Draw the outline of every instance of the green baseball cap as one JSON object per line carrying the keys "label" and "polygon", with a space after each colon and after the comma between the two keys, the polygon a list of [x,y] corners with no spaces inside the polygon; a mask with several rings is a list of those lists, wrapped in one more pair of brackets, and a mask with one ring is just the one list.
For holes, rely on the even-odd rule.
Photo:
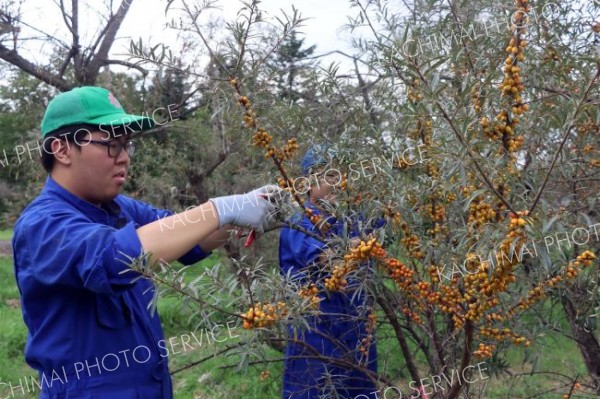
{"label": "green baseball cap", "polygon": [[55,130],[74,125],[88,124],[97,125],[105,130],[109,128],[126,126],[133,131],[139,131],[149,129],[154,126],[154,121],[146,116],[127,114],[119,102],[111,92],[103,88],[91,86],[85,86],[76,88],[58,95],[51,100],[46,109],[41,126],[42,139]]}

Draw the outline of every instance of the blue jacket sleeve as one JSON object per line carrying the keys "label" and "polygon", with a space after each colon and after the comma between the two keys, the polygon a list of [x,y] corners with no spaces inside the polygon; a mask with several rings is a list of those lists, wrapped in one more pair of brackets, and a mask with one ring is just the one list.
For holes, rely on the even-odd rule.
{"label": "blue jacket sleeve", "polygon": [[[298,230],[285,227],[281,229],[280,235],[279,250],[280,266],[284,274],[290,273],[295,278],[303,279],[308,277],[306,268],[310,265],[323,250],[326,244]],[[298,225],[310,231],[314,231],[314,227],[305,216]]]}
{"label": "blue jacket sleeve", "polygon": [[[120,206],[126,209],[136,222],[141,226],[145,225],[174,214],[173,212],[168,210],[155,208],[146,203],[124,196],[118,196],[117,200]],[[197,245],[177,260],[184,265],[193,264],[209,256],[212,252],[206,252],[198,245]]]}
{"label": "blue jacket sleeve", "polygon": [[92,222],[74,211],[53,209],[45,214],[44,218],[34,220],[30,217],[23,220],[16,227],[13,241],[15,254],[20,254],[14,263],[29,269],[24,271],[32,274],[37,281],[45,285],[62,285],[88,289],[95,292],[107,294],[115,294],[119,287],[129,285],[136,275],[130,268],[130,259],[140,256],[142,248],[133,222],[129,222],[125,227],[118,229],[105,225]]}

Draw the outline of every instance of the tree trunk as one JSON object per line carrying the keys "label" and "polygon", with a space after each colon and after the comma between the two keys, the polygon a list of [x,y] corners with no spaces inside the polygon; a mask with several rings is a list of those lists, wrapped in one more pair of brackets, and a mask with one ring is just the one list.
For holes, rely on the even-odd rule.
{"label": "tree trunk", "polygon": [[[592,330],[588,330],[582,326],[577,310],[571,299],[564,294],[561,298],[562,305],[570,325],[574,340],[577,344],[582,355],[587,369],[590,375],[596,382],[596,390],[600,392],[600,345]],[[572,289],[577,289],[573,285]]]}

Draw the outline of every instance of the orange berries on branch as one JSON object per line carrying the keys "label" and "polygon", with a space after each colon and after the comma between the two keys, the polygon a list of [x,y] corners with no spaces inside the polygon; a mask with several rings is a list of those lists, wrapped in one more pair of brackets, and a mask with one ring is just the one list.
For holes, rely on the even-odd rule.
{"label": "orange berries on branch", "polygon": [[485,338],[492,339],[498,341],[504,341],[502,340],[510,341],[516,345],[522,344],[527,347],[532,343],[526,338],[518,335],[513,332],[507,328],[501,328],[503,329],[495,328],[481,327],[479,330],[479,334]]}
{"label": "orange berries on branch", "polygon": [[423,96],[418,89],[418,87],[420,83],[419,79],[415,78],[410,85],[407,96],[409,101],[415,103],[420,102],[423,98]]}
{"label": "orange berries on branch", "polygon": [[263,381],[267,380],[271,376],[270,371],[266,370],[262,370],[260,374],[260,380]]}
{"label": "orange berries on branch", "polygon": [[240,105],[247,109],[250,109],[251,105],[251,103],[247,96],[240,95],[238,99]]}
{"label": "orange berries on branch", "polygon": [[365,330],[367,335],[361,339],[359,347],[359,351],[365,356],[367,356],[370,347],[373,341],[374,334],[376,327],[376,314],[371,311],[368,316],[368,320],[367,321]]}
{"label": "orange berries on branch", "polygon": [[412,270],[399,260],[392,258],[388,258],[383,262],[387,267],[389,275],[394,281],[399,288],[406,290],[413,283],[413,279],[414,271]]}
{"label": "orange berries on branch", "polygon": [[[290,159],[299,148],[296,138],[289,139],[286,144],[279,148],[272,146],[273,138],[265,129],[258,126],[258,122],[253,108],[252,103],[248,97],[242,94],[240,84],[235,77],[229,77],[229,83],[234,89],[237,94],[237,99],[240,106],[244,109],[243,120],[245,126],[250,129],[255,130],[252,139],[253,145],[266,150],[265,157],[267,159],[271,158],[274,162],[283,180],[289,182],[286,171],[282,163],[285,160]],[[298,204],[303,202],[296,192],[290,192]]]}
{"label": "orange berries on branch", "polygon": [[287,141],[287,143],[282,148],[282,150],[287,159],[290,159],[293,155],[299,148],[299,146],[296,138],[292,138]]}
{"label": "orange berries on branch", "polygon": [[318,296],[319,292],[318,288],[317,287],[314,283],[311,283],[308,287],[300,289],[298,294],[301,298],[306,299],[310,299],[310,306],[315,309],[319,307],[319,303],[320,301]]}
{"label": "orange berries on branch", "polygon": [[398,212],[392,204],[387,204],[383,210],[383,214],[385,219],[388,220],[392,219],[391,220],[394,227],[399,227],[402,221],[402,217],[400,212]]}
{"label": "orange berries on branch", "polygon": [[402,311],[408,319],[418,324],[422,324],[422,320],[421,317],[417,314],[411,311],[409,308],[405,307],[402,310]]}
{"label": "orange berries on branch", "polygon": [[410,256],[418,260],[424,259],[424,256],[420,248],[420,242],[419,238],[415,235],[411,234],[407,223],[403,221],[400,226],[404,233],[404,237],[401,239],[401,243],[405,246],[408,251]]}
{"label": "orange berries on branch", "polygon": [[351,271],[354,270],[355,266],[348,263],[341,263],[334,266],[330,277],[326,278],[324,283],[327,290],[335,292],[343,290],[347,285],[346,275]]}
{"label": "orange berries on branch", "polygon": [[514,306],[509,310],[509,314],[514,315],[516,310],[523,310],[528,308],[544,297],[546,296],[545,287],[547,286],[552,288],[559,283],[577,277],[583,268],[591,266],[596,258],[596,256],[592,251],[586,250],[576,258],[576,260],[569,263],[566,268],[561,271],[561,273],[555,276],[537,284],[536,287],[529,291],[527,297],[523,298]]}
{"label": "orange berries on branch", "polygon": [[[496,121],[492,124],[487,117],[480,117],[480,123],[485,135],[494,141],[501,141],[503,150],[511,154],[517,152],[523,144],[523,136],[516,136],[516,128],[519,123],[518,117],[528,110],[528,105],[523,103],[522,92],[525,88],[521,74],[521,67],[517,64],[525,60],[525,48],[528,42],[522,37],[526,32],[525,26],[527,22],[529,7],[526,0],[516,0],[516,10],[513,14],[512,34],[505,50],[507,54],[504,65],[504,77],[499,87],[502,96],[508,99],[506,106],[496,117]],[[480,107],[478,89],[474,88],[472,94],[476,111],[479,115]]]}
{"label": "orange berries on branch", "polygon": [[487,203],[482,196],[478,196],[472,200],[469,206],[469,210],[468,223],[469,226],[476,229],[490,222],[495,222],[497,214],[490,204]]}
{"label": "orange berries on branch", "polygon": [[272,142],[273,138],[265,129],[261,128],[259,128],[256,133],[252,136],[253,144],[258,147],[260,148],[269,149],[270,147],[270,143]]}
{"label": "orange berries on branch", "polygon": [[480,342],[478,349],[472,353],[476,356],[483,359],[490,358],[493,356],[493,352],[495,349],[495,345],[488,345],[481,343]]}
{"label": "orange berries on branch", "polygon": [[471,96],[473,104],[474,109],[477,114],[481,113],[482,108],[483,104],[483,99],[480,92],[480,89],[477,85],[472,88],[471,92]]}
{"label": "orange berries on branch", "polygon": [[351,249],[349,253],[344,256],[344,260],[348,262],[357,261],[364,261],[370,258],[375,258],[382,259],[386,257],[386,253],[381,244],[377,242],[375,238],[371,238],[370,240],[366,241],[361,241],[356,247]]}
{"label": "orange berries on branch", "polygon": [[343,289],[347,286],[347,282],[346,278],[347,274],[355,270],[360,263],[367,261],[372,258],[375,259],[383,260],[387,255],[381,244],[377,242],[375,238],[372,238],[367,241],[361,240],[359,244],[348,252],[344,257],[344,261],[334,265],[331,275],[332,276],[325,279],[325,288],[330,291],[339,291]]}
{"label": "orange berries on branch", "polygon": [[283,302],[279,302],[275,305],[267,303],[265,304],[258,302],[245,313],[240,316],[243,318],[243,328],[246,329],[268,327],[272,325],[277,321],[285,317],[288,311],[287,305]]}
{"label": "orange berries on branch", "polygon": [[254,115],[253,114],[253,113],[246,111],[243,116],[243,120],[246,127],[249,128],[255,128],[257,123]]}

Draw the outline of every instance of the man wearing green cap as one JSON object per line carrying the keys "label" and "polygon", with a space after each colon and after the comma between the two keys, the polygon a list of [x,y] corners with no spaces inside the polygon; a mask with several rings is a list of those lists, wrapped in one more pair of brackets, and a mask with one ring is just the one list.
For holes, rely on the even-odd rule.
{"label": "man wearing green cap", "polygon": [[277,208],[270,196],[278,193],[277,186],[265,186],[246,194],[218,197],[178,215],[119,194],[125,182],[133,149],[130,133],[152,128],[155,122],[147,117],[127,114],[110,91],[96,87],[82,87],[57,95],[48,106],[42,122],[43,153],[42,162],[49,175],[41,194],[28,205],[15,225],[13,243],[15,276],[21,295],[23,317],[29,331],[25,352],[27,363],[40,372],[41,398],[172,399],[172,388],[165,353],[160,346],[164,339],[159,317],[146,309],[156,289],[150,281],[140,278],[129,268],[130,260],[146,253],[152,254],[147,266],[151,268],[155,260],[178,261],[184,264],[192,264],[206,257],[208,252],[222,244],[228,238],[227,227],[233,225],[247,227],[261,232],[268,227]]}

